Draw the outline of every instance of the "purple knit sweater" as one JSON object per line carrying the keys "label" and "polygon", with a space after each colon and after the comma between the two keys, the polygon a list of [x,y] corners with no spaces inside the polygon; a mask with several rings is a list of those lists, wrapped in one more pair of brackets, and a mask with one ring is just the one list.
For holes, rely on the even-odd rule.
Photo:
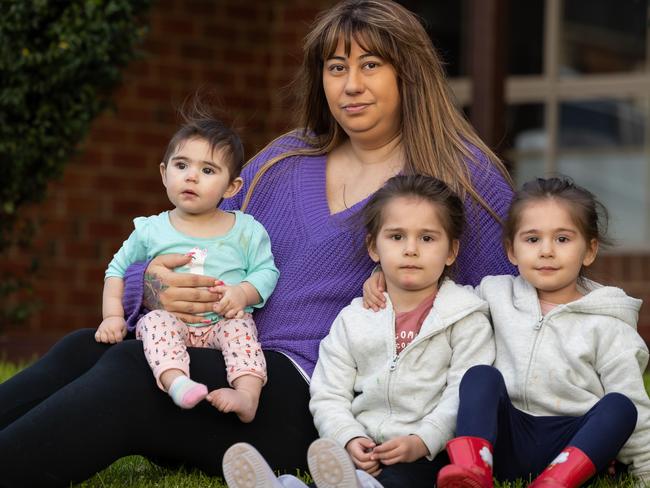
{"label": "purple knit sweater", "polygon": [[[256,310],[255,319],[263,348],[287,354],[311,376],[317,360],[319,344],[341,309],[362,293],[362,286],[375,264],[367,256],[364,246],[364,230],[354,217],[365,204],[365,200],[338,214],[330,215],[326,195],[326,156],[286,158],[270,168],[257,185],[246,211],[264,225],[270,237],[276,265],[280,271],[280,277],[274,292],[262,309]],[[500,242],[501,227],[481,206],[467,202],[467,229],[461,240],[455,279],[457,283],[476,285],[485,275],[514,274],[515,270],[506,259]],[[480,162],[470,165],[474,187],[500,216],[504,216],[512,197],[512,191],[499,172],[488,163],[482,154],[478,153]],[[271,158],[293,148],[304,147],[304,143],[288,134],[257,155],[241,174],[246,184],[238,195],[222,204],[222,209],[239,209],[248,187],[259,167]],[[142,302],[145,263],[131,265],[125,276],[124,306],[130,330],[135,326]]]}

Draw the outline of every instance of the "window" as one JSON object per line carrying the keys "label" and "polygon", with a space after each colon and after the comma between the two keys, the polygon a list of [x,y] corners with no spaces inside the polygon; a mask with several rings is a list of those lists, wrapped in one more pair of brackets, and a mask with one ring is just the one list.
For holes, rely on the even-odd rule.
{"label": "window", "polygon": [[[528,0],[524,2],[509,2],[508,75],[505,86],[507,139],[509,149],[505,154],[513,169],[513,176],[518,184],[537,176],[564,174],[593,191],[610,210],[610,232],[620,250],[650,250],[650,46],[650,0]],[[458,76],[451,79],[451,85],[461,106],[471,106],[471,82],[460,69]],[[467,10],[467,1],[459,2]]]}

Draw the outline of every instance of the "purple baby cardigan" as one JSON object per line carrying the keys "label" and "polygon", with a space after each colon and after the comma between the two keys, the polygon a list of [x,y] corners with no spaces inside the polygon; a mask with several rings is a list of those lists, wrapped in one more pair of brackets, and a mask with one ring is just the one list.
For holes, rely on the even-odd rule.
{"label": "purple baby cardigan", "polygon": [[[280,161],[267,171],[256,186],[246,211],[264,225],[270,237],[276,265],[280,271],[280,277],[275,290],[263,308],[255,311],[254,316],[263,348],[287,354],[311,376],[318,357],[319,342],[328,332],[335,317],[353,298],[361,295],[363,282],[369,277],[374,265],[365,252],[363,226],[356,218],[366,199],[339,213],[330,215],[326,194],[326,155],[289,157]],[[501,245],[501,226],[483,208],[468,199],[466,203],[467,225],[461,240],[455,278],[456,283],[475,285],[486,275],[515,274],[516,270],[507,260]],[[481,152],[475,151],[479,163],[469,163],[473,184],[478,192],[498,215],[505,216],[512,197],[512,189]],[[233,198],[223,202],[221,208],[228,210],[239,209],[249,185],[259,168],[271,158],[292,149],[305,147],[305,143],[291,133],[279,139],[259,153],[243,170],[244,188]],[[134,328],[142,305],[143,277],[147,263],[138,263],[130,266],[125,275],[124,307],[130,331]]]}

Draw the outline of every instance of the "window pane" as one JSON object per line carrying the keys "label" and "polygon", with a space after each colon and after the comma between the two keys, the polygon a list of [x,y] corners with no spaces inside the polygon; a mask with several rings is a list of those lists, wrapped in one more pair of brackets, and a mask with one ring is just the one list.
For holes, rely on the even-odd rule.
{"label": "window pane", "polygon": [[544,153],[546,146],[546,138],[544,126],[544,106],[540,104],[522,104],[508,106],[506,113],[506,145],[509,149],[504,152],[512,171],[513,177],[519,186],[524,182],[543,173],[544,165]]}
{"label": "window pane", "polygon": [[509,33],[510,39],[506,40],[509,46],[508,75],[537,75],[543,72],[543,52],[544,14],[544,0],[526,0],[524,1],[512,1],[508,3],[509,9]]}
{"label": "window pane", "polygon": [[619,244],[646,247],[650,236],[649,221],[650,181],[648,156],[645,138],[648,110],[647,101],[631,99],[616,100],[612,99],[600,99],[575,102],[567,102],[560,105],[559,149],[557,171],[570,176],[596,194],[610,211],[610,233]]}
{"label": "window pane", "polygon": [[641,71],[645,70],[648,12],[649,0],[566,0],[564,4],[563,23],[561,31],[560,52],[561,73],[568,76],[580,73],[589,74]]}
{"label": "window pane", "polygon": [[567,102],[560,105],[560,118],[558,139],[560,148],[589,147],[593,148],[631,146],[637,149],[644,145],[645,121],[646,117],[644,103],[639,101],[631,100],[600,99],[594,100]]}
{"label": "window pane", "polygon": [[558,171],[573,178],[576,182],[593,192],[609,211],[609,235],[614,238],[615,244],[647,248],[650,235],[649,222],[650,209],[648,205],[649,194],[648,183],[649,181],[647,156],[642,150],[613,152],[593,151],[573,152],[559,155]]}

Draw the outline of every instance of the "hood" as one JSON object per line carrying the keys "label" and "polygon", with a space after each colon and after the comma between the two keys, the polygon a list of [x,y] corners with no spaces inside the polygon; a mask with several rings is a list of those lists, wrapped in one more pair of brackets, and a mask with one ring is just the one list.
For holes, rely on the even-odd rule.
{"label": "hood", "polygon": [[[642,304],[642,300],[630,297],[621,289],[613,286],[604,286],[590,280],[584,280],[584,286],[579,287],[580,292],[586,294],[581,298],[563,306],[563,311],[578,313],[595,314],[613,317],[624,322],[636,330],[639,312]],[[521,277],[516,277],[514,286],[515,298],[515,304],[519,305],[530,301],[531,296],[537,301],[537,294],[534,288]]]}
{"label": "hood", "polygon": [[[425,331],[430,332],[447,327],[477,311],[481,312],[487,315],[488,311],[487,303],[470,290],[455,284],[452,280],[446,278],[438,290],[432,309],[434,313],[429,313],[422,326],[421,332]],[[363,308],[363,298],[356,298],[352,301],[351,305],[356,311],[368,316],[369,320],[375,320],[379,317],[392,316],[393,312],[393,306],[387,293],[384,293],[386,300],[386,308],[376,312]]]}

